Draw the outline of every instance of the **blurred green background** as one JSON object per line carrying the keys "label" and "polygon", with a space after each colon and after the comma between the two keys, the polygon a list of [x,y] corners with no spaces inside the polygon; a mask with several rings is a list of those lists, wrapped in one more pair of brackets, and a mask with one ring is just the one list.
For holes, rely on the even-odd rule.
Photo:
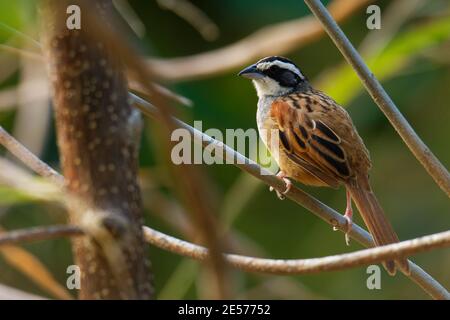
{"label": "blurred green background", "polygon": [[[401,111],[425,142],[446,167],[450,167],[450,107],[450,4],[447,0],[415,1],[376,1],[382,10],[381,30],[370,31],[366,27],[366,10],[360,10],[341,25],[350,39],[360,51]],[[368,95],[329,38],[323,36],[307,46],[286,55],[297,63],[318,88],[323,90],[348,109],[371,154],[373,165],[371,176],[373,187],[400,237],[404,240],[450,229],[449,200],[415,159]],[[213,214],[228,226],[233,250],[244,254],[277,258],[311,258],[362,249],[355,241],[347,248],[343,236],[303,208],[288,200],[280,201],[264,185],[230,165],[201,166],[207,178],[219,210]],[[193,1],[219,28],[219,37],[213,41],[206,41],[196,29],[172,11],[163,8],[154,0],[129,0],[129,4],[145,28],[143,37],[130,36],[130,40],[139,45],[145,54],[161,57],[179,57],[216,49],[230,44],[266,26],[307,15],[309,11],[304,2],[296,0]],[[256,275],[237,271],[233,273],[236,298],[313,299],[420,299],[429,297],[402,274],[392,278],[382,271],[382,290],[368,290],[366,286],[366,268],[355,268],[350,270],[303,276]],[[39,108],[34,105],[33,90],[38,92],[40,87],[23,85],[25,79],[45,79],[45,68],[6,50],[0,50],[0,124],[54,167],[59,168],[52,115],[47,100],[39,99]],[[256,95],[251,83],[236,76],[237,68],[224,74],[204,79],[165,84],[171,89],[193,101],[193,108],[177,107],[180,117],[187,122],[203,120],[203,128],[255,128]],[[146,224],[169,234],[186,239],[189,226],[183,207],[170,187],[174,183],[163,161],[151,128],[155,123],[149,119],[146,124],[141,153],[141,163]],[[149,248],[156,283],[157,297],[165,299],[205,298],[203,270],[198,263],[155,248]],[[28,196],[0,180],[0,226],[8,230],[65,222],[66,216],[60,205]],[[12,28],[38,40],[35,1],[21,0],[14,1],[0,0],[0,44],[39,52],[38,47]],[[69,242],[64,239],[30,244],[22,246],[40,260],[61,285],[65,285],[67,267],[72,261]],[[55,297],[25,274],[0,251],[0,283],[47,297]],[[450,255],[447,249],[415,255],[414,260],[446,287],[450,287]],[[345,209],[345,191],[300,186],[320,200],[339,211]],[[0,148],[0,153],[15,163],[20,163]],[[32,96],[22,100],[22,94]],[[356,223],[363,224],[357,216]],[[11,99],[10,91],[16,92]]]}

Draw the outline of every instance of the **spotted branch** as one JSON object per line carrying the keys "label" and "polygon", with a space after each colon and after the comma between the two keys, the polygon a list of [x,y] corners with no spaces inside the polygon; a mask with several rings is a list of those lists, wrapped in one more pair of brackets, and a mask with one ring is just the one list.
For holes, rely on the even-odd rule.
{"label": "spotted branch", "polygon": [[[145,299],[152,297],[149,264],[145,257],[144,243],[141,229],[142,221],[141,196],[137,181],[137,144],[128,123],[134,113],[128,101],[127,85],[122,62],[113,55],[106,41],[89,32],[85,28],[70,30],[66,27],[66,8],[75,1],[45,0],[42,5],[44,40],[44,51],[53,88],[53,100],[55,108],[58,145],[67,192],[80,201],[70,201],[70,219],[73,224],[80,226],[90,237],[72,239],[75,259],[82,272],[80,298],[93,299]],[[110,0],[102,0],[88,6],[83,2],[78,2],[81,12],[92,11],[102,24],[108,25],[108,17],[111,4]]]}

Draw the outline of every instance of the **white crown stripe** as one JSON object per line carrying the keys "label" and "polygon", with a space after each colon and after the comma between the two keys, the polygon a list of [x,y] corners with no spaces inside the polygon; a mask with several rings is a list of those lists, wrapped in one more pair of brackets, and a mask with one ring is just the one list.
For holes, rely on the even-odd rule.
{"label": "white crown stripe", "polygon": [[258,69],[262,70],[266,70],[275,65],[281,68],[289,70],[298,75],[301,79],[305,79],[304,77],[298,68],[297,68],[292,64],[284,62],[278,60],[274,60],[274,61],[258,63],[257,66]]}

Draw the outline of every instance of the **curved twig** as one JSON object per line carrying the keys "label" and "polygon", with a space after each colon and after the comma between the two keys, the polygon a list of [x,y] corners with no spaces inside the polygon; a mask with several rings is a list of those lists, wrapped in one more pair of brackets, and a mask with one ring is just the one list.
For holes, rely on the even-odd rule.
{"label": "curved twig", "polygon": [[157,0],[158,5],[165,9],[170,10],[183,19],[199,32],[204,39],[208,41],[212,41],[216,39],[219,35],[219,29],[215,23],[200,9],[189,1],[183,0]]}
{"label": "curved twig", "polygon": [[[245,271],[287,275],[292,274],[296,275],[341,270],[349,268],[381,262],[392,258],[405,257],[417,253],[450,246],[450,231],[439,233],[397,243],[349,253],[309,259],[275,259],[259,258],[233,254],[225,254],[226,261],[235,267]],[[208,254],[208,250],[201,246],[172,237],[148,227],[144,226],[143,229],[146,241],[160,248],[171,252],[198,260],[202,260],[206,258]],[[450,297],[447,291],[447,298]]]}
{"label": "curved twig", "polygon": [[[317,20],[311,16],[307,16],[292,21],[284,22],[278,24],[263,28],[248,36],[226,47],[204,53],[184,57],[165,59],[152,58],[147,60],[151,71],[157,78],[162,80],[179,81],[205,77],[222,73],[232,70],[249,63],[264,56],[284,54],[307,44],[320,37],[324,32]],[[337,21],[341,21],[352,15],[355,11],[375,0],[334,0],[329,6],[330,10]]]}
{"label": "curved twig", "polygon": [[[232,254],[224,254],[224,259],[232,266],[248,272],[254,272],[287,275],[297,275],[341,270],[381,262],[387,259],[410,256],[417,253],[450,246],[450,231],[443,232],[397,243],[349,253],[309,259],[273,259],[261,258]],[[54,225],[13,231],[0,235],[0,245],[11,244],[22,242],[36,241],[61,237],[83,236],[83,231],[76,226],[64,225]],[[204,247],[164,234],[144,225],[143,231],[146,241],[157,247],[180,255],[198,260],[205,260],[208,256],[208,250]],[[450,299],[449,293],[443,289],[441,298]]]}
{"label": "curved twig", "polygon": [[[166,87],[156,83],[152,82],[151,85],[153,90],[157,93],[171,100],[180,104],[188,107],[192,107],[193,103],[191,100],[172,91]],[[0,44],[0,50],[4,52],[39,62],[44,62],[44,57],[39,53],[14,47],[8,45]],[[147,90],[140,83],[136,81],[130,76],[128,80],[129,88],[131,92],[136,92],[140,94],[147,93]],[[12,101],[14,96],[15,91],[11,90],[7,91],[3,90],[0,94],[4,95],[1,100],[7,99],[7,101]],[[44,97],[42,93],[38,93],[38,98]],[[0,109],[5,107],[5,103],[2,101],[3,105],[0,105]]]}

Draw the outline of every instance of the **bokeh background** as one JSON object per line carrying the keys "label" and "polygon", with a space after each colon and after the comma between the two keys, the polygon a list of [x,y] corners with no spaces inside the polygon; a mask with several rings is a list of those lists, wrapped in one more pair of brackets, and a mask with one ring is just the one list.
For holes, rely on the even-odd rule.
{"label": "bokeh background", "polygon": [[[402,112],[425,142],[446,167],[450,167],[450,3],[446,0],[376,1],[382,10],[381,30],[367,30],[365,10],[360,10],[342,24],[343,29],[368,62]],[[400,237],[404,240],[450,229],[450,201],[415,159],[368,95],[329,38],[322,36],[305,47],[285,54],[297,63],[317,87],[323,90],[348,109],[371,154],[373,165],[371,176],[373,187]],[[214,214],[226,228],[232,251],[250,255],[278,258],[310,258],[358,250],[362,247],[354,242],[347,248],[342,233],[336,232],[305,209],[288,200],[280,201],[261,183],[231,165],[203,165],[203,170],[218,210]],[[36,54],[40,49],[33,39],[39,39],[36,17],[36,2],[31,0],[0,0],[0,124],[57,170],[59,166],[51,106],[47,97],[47,84],[44,65],[34,58],[12,51],[12,47]],[[214,22],[219,31],[217,38],[208,42],[184,19],[154,0],[129,0],[128,4],[138,17],[134,26],[140,35],[130,35],[130,40],[141,48],[144,54],[166,58],[190,55],[226,46],[266,26],[308,15],[310,10],[299,0],[191,1]],[[312,299],[421,299],[427,297],[415,284],[401,274],[393,278],[382,271],[382,290],[368,290],[366,286],[366,268],[303,276],[258,275],[235,271],[235,298]],[[238,69],[206,78],[165,84],[174,91],[191,99],[195,105],[191,108],[176,107],[179,116],[188,123],[202,119],[204,128],[255,128],[256,95],[251,83],[236,76]],[[73,263],[68,240],[54,240],[13,247],[0,247],[0,283],[45,297],[63,297],[68,265]],[[192,230],[183,205],[171,188],[176,181],[170,174],[153,130],[155,123],[147,119],[141,150],[141,171],[146,224],[174,236],[192,239]],[[194,299],[206,297],[208,284],[200,263],[149,247],[158,299]],[[66,222],[65,211],[54,201],[44,200],[11,187],[10,183],[0,180],[0,226],[7,230]],[[415,261],[445,286],[450,287],[450,255],[448,250],[436,250],[413,257]],[[335,209],[343,211],[345,207],[345,191],[300,187]],[[19,162],[0,147],[0,154],[21,167]]]}

